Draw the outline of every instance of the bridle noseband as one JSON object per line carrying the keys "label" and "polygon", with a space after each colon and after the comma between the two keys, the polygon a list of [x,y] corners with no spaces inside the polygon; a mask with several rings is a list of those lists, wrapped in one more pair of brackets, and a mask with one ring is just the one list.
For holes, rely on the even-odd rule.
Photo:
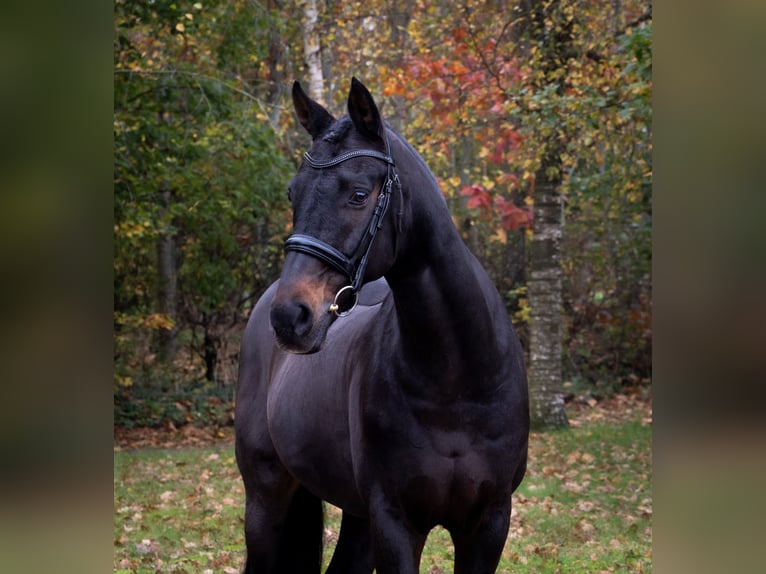
{"label": "bridle noseband", "polygon": [[[285,251],[295,251],[310,255],[319,259],[348,277],[350,284],[340,289],[336,294],[333,302],[329,307],[328,311],[339,316],[348,315],[355,307],[358,301],[358,291],[361,286],[375,236],[382,227],[384,217],[388,209],[393,184],[401,186],[395,168],[395,163],[391,155],[388,138],[386,138],[386,153],[373,150],[353,150],[327,160],[316,160],[307,151],[304,155],[306,163],[312,168],[321,169],[335,166],[347,160],[359,157],[370,157],[384,161],[387,165],[387,174],[378,196],[376,205],[367,228],[350,258],[331,245],[313,236],[302,234],[293,234],[285,242],[284,247]],[[348,291],[355,297],[353,305],[344,311],[340,311],[339,302],[340,295]]]}

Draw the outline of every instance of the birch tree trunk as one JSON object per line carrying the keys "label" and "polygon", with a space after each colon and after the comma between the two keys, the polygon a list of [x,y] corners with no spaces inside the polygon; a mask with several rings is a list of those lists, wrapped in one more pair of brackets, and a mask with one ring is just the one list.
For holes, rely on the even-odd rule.
{"label": "birch tree trunk", "polygon": [[[393,0],[388,3],[389,39],[392,49],[385,57],[392,67],[403,66],[406,59],[411,53],[408,30],[409,23],[415,11],[413,0]],[[408,115],[407,101],[403,95],[393,94],[388,97],[388,103],[391,107],[390,111],[386,111],[387,121],[398,131],[402,132]]]}
{"label": "birch tree trunk", "polygon": [[[267,63],[269,71],[269,78],[270,84],[267,95],[267,100],[269,107],[269,121],[275,133],[279,133],[281,108],[280,104],[285,88],[284,76],[286,64],[284,41],[276,22],[269,29],[267,39],[268,50]],[[267,7],[269,13],[275,12],[277,8],[276,0],[268,0]]]}
{"label": "birch tree trunk", "polygon": [[[567,427],[568,423],[563,397],[562,370],[562,275],[560,250],[563,226],[563,207],[561,195],[562,173],[562,138],[564,129],[562,118],[548,117],[548,121],[553,119],[557,125],[546,138],[543,158],[535,177],[534,206],[534,228],[530,256],[530,274],[528,282],[528,300],[530,308],[530,357],[528,373],[531,425],[538,429]],[[573,23],[572,14],[566,12],[566,4],[556,0],[523,0],[522,4],[529,18],[527,32],[532,44],[539,47],[537,62],[539,88],[554,86],[558,97],[562,96],[569,60],[575,55],[571,48]]]}
{"label": "birch tree trunk", "polygon": [[562,234],[562,207],[560,191],[560,178],[546,177],[546,165],[542,166],[538,175],[535,191],[534,214],[534,230],[530,253],[531,257],[531,270],[528,282],[528,298],[530,309],[530,357],[528,373],[530,400],[530,415],[533,428],[560,428],[568,426],[563,396],[561,360],[561,336],[562,275],[560,249]]}
{"label": "birch tree trunk", "polygon": [[319,36],[317,32],[318,14],[316,0],[306,0],[304,7],[303,34],[304,48],[304,60],[308,76],[308,92],[311,97],[320,103],[324,103],[324,83]]}

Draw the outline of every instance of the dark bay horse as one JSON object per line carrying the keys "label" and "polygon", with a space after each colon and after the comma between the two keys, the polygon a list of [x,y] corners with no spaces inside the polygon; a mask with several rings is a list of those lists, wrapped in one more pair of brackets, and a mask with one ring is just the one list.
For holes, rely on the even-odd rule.
{"label": "dark bay horse", "polygon": [[322,499],[342,508],[341,532],[328,573],[416,574],[427,533],[438,524],[449,530],[455,545],[455,573],[490,573],[496,570],[509,528],[512,494],[525,474],[529,423],[527,386],[522,351],[499,294],[456,230],[437,182],[416,150],[384,123],[370,92],[352,78],[347,114],[338,120],[294,83],[292,96],[297,117],[313,142],[288,190],[294,213],[294,234],[285,242],[286,256],[280,280],[269,288],[254,308],[242,341],[236,408],[236,456],[246,491],[245,529],[247,552],[246,573],[320,572],[323,530]]}

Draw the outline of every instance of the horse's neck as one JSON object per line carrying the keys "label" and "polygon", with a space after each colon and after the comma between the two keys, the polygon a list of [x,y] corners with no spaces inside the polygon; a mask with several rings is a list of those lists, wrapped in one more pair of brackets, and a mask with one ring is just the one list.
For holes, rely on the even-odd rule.
{"label": "horse's neck", "polygon": [[465,246],[436,190],[430,197],[412,198],[412,220],[403,257],[387,277],[394,295],[400,342],[397,352],[425,378],[439,381],[439,385],[450,386],[453,393],[462,394],[467,391],[462,387],[470,377],[472,385],[489,384],[501,361],[503,342],[498,340],[496,326],[498,307],[497,295],[486,274]]}

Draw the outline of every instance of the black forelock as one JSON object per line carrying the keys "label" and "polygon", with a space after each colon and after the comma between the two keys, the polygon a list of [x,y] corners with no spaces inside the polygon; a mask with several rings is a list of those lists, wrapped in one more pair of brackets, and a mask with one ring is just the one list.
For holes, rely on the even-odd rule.
{"label": "black forelock", "polygon": [[348,134],[353,124],[351,120],[348,116],[343,116],[334,123],[322,136],[322,140],[331,144],[337,144],[344,140],[344,139]]}

